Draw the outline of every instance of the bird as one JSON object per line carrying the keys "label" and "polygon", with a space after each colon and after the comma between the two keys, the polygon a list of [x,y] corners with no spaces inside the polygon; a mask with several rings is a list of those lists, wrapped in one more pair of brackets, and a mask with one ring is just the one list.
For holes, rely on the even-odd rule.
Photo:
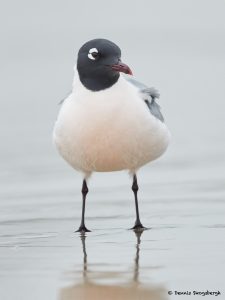
{"label": "bird", "polygon": [[97,38],[88,41],[79,49],[75,66],[73,83],[71,92],[63,101],[54,125],[53,140],[60,155],[77,171],[82,175],[82,205],[81,222],[77,232],[83,233],[91,231],[85,226],[85,208],[88,191],[88,181],[93,172],[99,172],[128,171],[132,178],[132,190],[134,195],[136,215],[135,223],[131,229],[141,231],[147,229],[141,224],[138,201],[138,187],[137,173],[140,168],[161,156],[166,150],[169,144],[171,134],[165,123],[158,103],[159,93],[155,88],[147,86],[135,79],[129,66],[121,61],[121,49],[112,41],[102,38]]}

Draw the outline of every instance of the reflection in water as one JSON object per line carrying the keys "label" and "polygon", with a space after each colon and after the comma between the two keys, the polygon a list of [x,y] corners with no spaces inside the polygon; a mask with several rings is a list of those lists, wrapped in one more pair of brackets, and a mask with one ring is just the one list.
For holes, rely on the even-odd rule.
{"label": "reflection in water", "polygon": [[137,236],[136,251],[135,261],[134,272],[134,282],[139,283],[139,260],[140,246],[141,240],[140,238],[143,232],[143,231],[141,232],[135,232],[136,238]]}
{"label": "reflection in water", "polygon": [[87,278],[87,259],[86,246],[85,241],[86,237],[85,235],[81,235],[82,246],[83,254],[84,255],[83,258],[83,278],[85,282]]}
{"label": "reflection in water", "polygon": [[[81,235],[82,248],[83,252],[83,277],[82,282],[66,288],[61,289],[59,300],[73,300],[77,299],[82,300],[112,300],[135,300],[139,299],[144,300],[164,300],[168,299],[165,292],[164,288],[154,287],[147,287],[142,285],[139,279],[139,266],[140,250],[141,238],[142,232],[136,232],[136,251],[134,263],[133,274],[133,279],[129,281],[125,284],[117,285],[102,284],[96,283],[93,277],[93,270],[90,272],[88,268],[86,245],[85,241],[86,237],[85,235]],[[105,272],[102,274],[102,279],[112,276],[112,272]],[[99,279],[99,275],[95,278]]]}

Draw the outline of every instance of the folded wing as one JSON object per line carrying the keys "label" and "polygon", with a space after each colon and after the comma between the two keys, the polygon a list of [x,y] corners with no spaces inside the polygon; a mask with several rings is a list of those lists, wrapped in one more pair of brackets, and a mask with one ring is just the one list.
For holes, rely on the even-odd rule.
{"label": "folded wing", "polygon": [[130,76],[124,76],[127,81],[136,87],[139,91],[140,95],[145,102],[151,113],[154,116],[162,122],[164,122],[164,118],[161,112],[159,104],[156,101],[160,96],[159,92],[154,88],[152,87],[150,88],[145,85],[137,80]]}

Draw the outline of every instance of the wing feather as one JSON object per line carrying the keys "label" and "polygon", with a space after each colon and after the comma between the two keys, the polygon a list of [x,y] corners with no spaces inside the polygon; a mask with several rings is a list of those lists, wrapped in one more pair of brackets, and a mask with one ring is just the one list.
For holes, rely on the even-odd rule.
{"label": "wing feather", "polygon": [[164,118],[161,112],[159,104],[156,101],[160,96],[159,92],[153,87],[150,88],[145,85],[137,80],[130,76],[124,76],[127,81],[133,85],[138,89],[141,96],[144,102],[145,102],[151,113],[153,115],[162,122],[164,122]]}

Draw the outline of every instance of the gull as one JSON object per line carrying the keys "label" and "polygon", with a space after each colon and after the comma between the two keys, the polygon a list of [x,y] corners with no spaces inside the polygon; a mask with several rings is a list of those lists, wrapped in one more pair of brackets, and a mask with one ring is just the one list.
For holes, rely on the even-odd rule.
{"label": "gull", "polygon": [[132,229],[139,231],[146,229],[142,224],[140,219],[137,194],[138,190],[137,171],[143,166],[161,156],[167,148],[170,140],[170,133],[165,123],[160,108],[156,100],[160,96],[156,88],[150,88],[135,79],[130,68],[121,61],[121,50],[116,44],[106,39],[94,39],[85,43],[80,49],[78,54],[73,83],[72,92],[63,102],[56,121],[53,132],[53,139],[60,155],[76,170],[83,175],[82,194],[82,207],[81,224],[77,231],[82,233],[90,231],[85,225],[85,211],[86,197],[89,190],[87,183],[90,176],[93,172],[109,172],[127,170],[133,179],[132,188],[134,194],[136,214],[136,220]]}

